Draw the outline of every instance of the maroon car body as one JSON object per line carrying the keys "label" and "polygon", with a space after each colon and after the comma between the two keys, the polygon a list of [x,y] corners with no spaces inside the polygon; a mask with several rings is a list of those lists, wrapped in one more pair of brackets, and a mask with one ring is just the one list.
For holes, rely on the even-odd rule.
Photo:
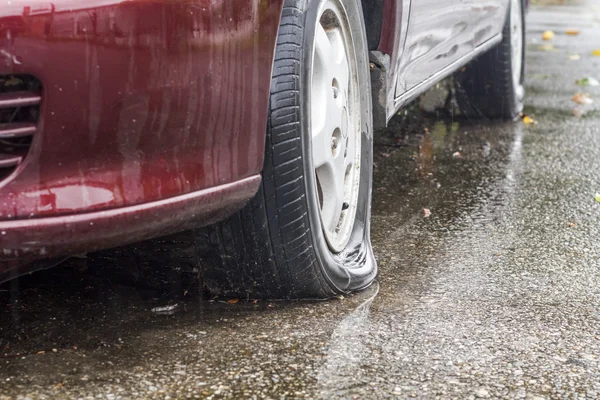
{"label": "maroon car body", "polygon": [[[13,0],[0,6],[0,282],[26,270],[32,260],[86,252],[137,241],[221,220],[241,208],[256,192],[260,184],[273,58],[283,0],[56,0],[52,2]],[[385,120],[403,104],[499,41],[509,0],[373,0],[383,8],[376,50],[387,57],[389,69],[383,91],[376,96]]]}
{"label": "maroon car body", "polygon": [[[23,99],[30,99],[29,112],[39,114],[34,120],[28,115],[15,123],[5,113],[0,132],[0,216],[0,274],[6,277],[14,268],[33,259],[102,248],[134,241],[214,221],[240,208],[257,190],[263,161],[265,128],[272,60],[282,0],[116,1],[59,0],[52,3],[13,0],[12,5],[0,6],[0,106],[12,113]],[[14,130],[27,128],[32,140],[25,148],[14,149]],[[19,82],[32,77],[40,81],[35,85]]]}

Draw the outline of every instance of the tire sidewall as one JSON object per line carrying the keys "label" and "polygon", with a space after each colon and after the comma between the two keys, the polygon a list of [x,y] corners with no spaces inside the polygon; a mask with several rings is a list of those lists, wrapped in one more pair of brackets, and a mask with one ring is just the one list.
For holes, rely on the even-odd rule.
{"label": "tire sidewall", "polygon": [[[521,21],[522,33],[521,38],[522,42],[521,46],[521,68],[519,82],[519,86],[515,87],[512,81],[512,70],[513,66],[511,42],[511,38],[512,12],[511,14],[512,1],[509,3],[508,14],[503,34],[510,52],[510,72],[512,96],[511,95],[513,117],[517,117],[523,110],[524,106],[524,90],[525,70],[526,29],[525,12],[525,6],[524,1],[521,0]],[[522,91],[523,96],[519,97],[518,93],[520,87]]]}
{"label": "tire sidewall", "polygon": [[345,11],[350,29],[357,66],[361,115],[361,158],[360,181],[355,221],[350,239],[343,252],[333,254],[329,248],[322,227],[318,200],[316,179],[312,159],[310,125],[311,118],[310,111],[311,87],[310,83],[314,51],[313,41],[319,14],[322,6],[328,0],[314,0],[307,3],[304,26],[305,30],[302,59],[300,94],[303,159],[307,208],[314,253],[322,273],[332,286],[332,290],[337,293],[361,289],[371,283],[377,271],[370,239],[371,198],[372,192],[373,134],[371,90],[367,48],[362,7],[357,0],[335,0]]}

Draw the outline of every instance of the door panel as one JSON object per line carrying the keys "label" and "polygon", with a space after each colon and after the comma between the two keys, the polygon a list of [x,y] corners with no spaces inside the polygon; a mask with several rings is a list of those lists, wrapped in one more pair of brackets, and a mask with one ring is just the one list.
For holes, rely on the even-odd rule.
{"label": "door panel", "polygon": [[407,37],[398,72],[398,77],[396,85],[396,97],[415,87],[428,78],[474,50],[473,37],[473,1],[479,0],[411,0],[410,15]]}
{"label": "door panel", "polygon": [[508,10],[509,0],[473,0],[473,17],[474,25],[472,38],[476,47],[484,43],[502,32],[503,27]]}

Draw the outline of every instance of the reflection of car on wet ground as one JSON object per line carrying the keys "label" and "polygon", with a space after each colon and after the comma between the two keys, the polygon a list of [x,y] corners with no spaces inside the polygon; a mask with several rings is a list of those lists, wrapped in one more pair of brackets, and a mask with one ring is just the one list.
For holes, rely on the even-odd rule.
{"label": "reflection of car on wet ground", "polygon": [[46,265],[43,261],[139,241],[179,231],[212,225],[195,233],[202,256],[199,262],[207,288],[220,294],[250,297],[324,298],[367,286],[375,278],[376,266],[369,238],[373,132],[409,101],[455,70],[457,99],[467,116],[512,119],[522,110],[524,0],[346,0],[132,1],[60,0],[48,5],[16,0],[0,9],[0,281]]}

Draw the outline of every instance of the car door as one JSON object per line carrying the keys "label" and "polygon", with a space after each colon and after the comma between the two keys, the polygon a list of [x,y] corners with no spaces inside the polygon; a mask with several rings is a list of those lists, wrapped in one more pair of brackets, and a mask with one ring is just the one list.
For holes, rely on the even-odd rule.
{"label": "car door", "polygon": [[472,36],[475,47],[480,46],[501,33],[508,12],[509,0],[472,0],[473,25]]}
{"label": "car door", "polygon": [[472,31],[474,14],[472,8],[474,0],[411,0],[410,5],[410,15],[406,40],[403,49],[399,66],[396,71],[397,75],[395,97],[400,97],[418,86],[474,50]]}

